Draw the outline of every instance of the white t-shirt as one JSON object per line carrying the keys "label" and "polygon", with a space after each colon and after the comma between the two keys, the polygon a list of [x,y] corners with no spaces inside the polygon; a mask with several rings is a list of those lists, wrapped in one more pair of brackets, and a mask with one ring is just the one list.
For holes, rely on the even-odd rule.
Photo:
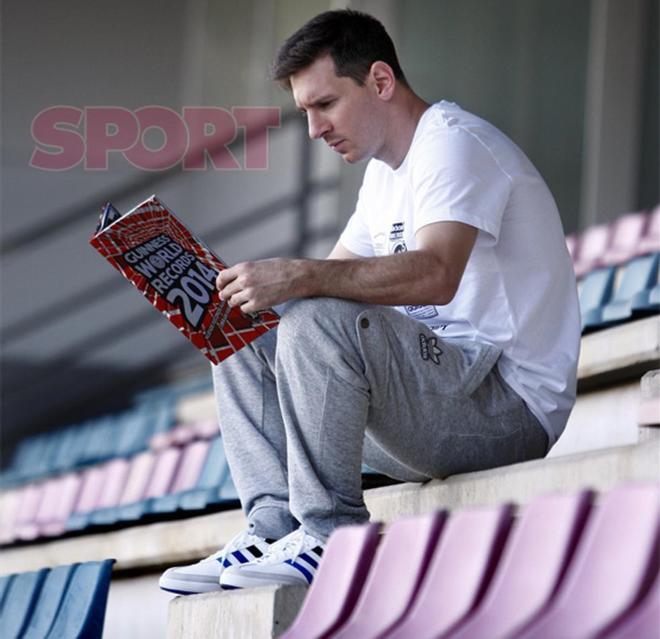
{"label": "white t-shirt", "polygon": [[441,221],[458,221],[478,228],[476,241],[454,300],[444,306],[397,307],[401,312],[423,322],[444,339],[472,340],[497,346],[503,351],[497,365],[505,381],[522,397],[547,432],[551,446],[563,430],[575,400],[577,363],[580,340],[580,322],[575,278],[556,204],[542,177],[521,150],[497,128],[451,103],[443,101],[430,107],[420,119],[411,146],[401,166],[395,170],[379,160],[369,161],[355,211],[339,240],[350,251],[361,256],[381,256],[415,248],[415,233],[426,225]]}

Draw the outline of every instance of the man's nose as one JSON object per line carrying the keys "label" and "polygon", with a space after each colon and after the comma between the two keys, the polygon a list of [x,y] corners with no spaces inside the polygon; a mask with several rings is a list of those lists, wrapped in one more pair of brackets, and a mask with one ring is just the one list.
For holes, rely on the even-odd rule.
{"label": "man's nose", "polygon": [[320,139],[331,129],[330,125],[326,118],[319,114],[315,114],[308,112],[308,134],[311,139]]}

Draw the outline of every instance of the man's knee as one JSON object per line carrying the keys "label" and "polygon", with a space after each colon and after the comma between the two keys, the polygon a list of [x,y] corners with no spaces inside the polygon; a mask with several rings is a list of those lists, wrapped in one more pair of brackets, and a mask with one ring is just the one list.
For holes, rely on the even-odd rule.
{"label": "man's knee", "polygon": [[355,333],[355,326],[358,315],[365,309],[364,305],[337,298],[311,298],[299,300],[290,305],[282,316],[278,329],[278,349],[283,346],[309,340],[316,340],[322,335],[330,335],[339,340],[344,336],[352,339]]}

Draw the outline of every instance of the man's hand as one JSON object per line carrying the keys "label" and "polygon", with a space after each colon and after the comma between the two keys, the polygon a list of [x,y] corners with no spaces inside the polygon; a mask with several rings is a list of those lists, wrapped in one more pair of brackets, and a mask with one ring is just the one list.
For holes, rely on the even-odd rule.
{"label": "man's hand", "polygon": [[228,303],[232,307],[239,306],[242,312],[247,313],[265,309],[293,298],[303,296],[303,288],[305,269],[304,260],[299,260],[280,258],[240,263],[219,273],[216,280],[216,287],[220,294],[220,298]]}

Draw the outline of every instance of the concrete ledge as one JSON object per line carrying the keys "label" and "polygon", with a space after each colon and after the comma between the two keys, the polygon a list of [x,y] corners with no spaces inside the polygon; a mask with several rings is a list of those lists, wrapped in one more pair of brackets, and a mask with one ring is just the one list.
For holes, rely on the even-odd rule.
{"label": "concrete ledge", "polygon": [[[572,491],[587,486],[604,491],[623,481],[658,481],[660,477],[660,437],[645,443],[534,461],[432,481],[425,484],[404,484],[372,489],[365,492],[365,500],[374,520],[389,522],[402,516],[428,512],[440,508],[454,509],[470,506],[496,504],[507,500],[523,504],[542,494],[561,491]],[[214,552],[246,525],[241,511],[236,510],[169,522],[134,527],[117,531],[60,540],[0,551],[0,574],[28,571],[42,567],[112,557],[117,559],[115,571],[156,569],[168,565],[175,565],[198,559]]]}
{"label": "concrete ledge", "polygon": [[578,368],[578,387],[581,392],[601,385],[639,377],[646,372],[657,367],[660,356],[660,316],[653,316],[603,330],[583,337],[581,343],[581,351]]}
{"label": "concrete ledge", "polygon": [[211,637],[227,637],[233,639],[251,639],[276,637],[286,630],[294,620],[303,602],[307,589],[302,586],[294,586],[282,587],[275,586],[247,590],[179,597],[172,600],[169,607],[167,639],[207,639]]}

